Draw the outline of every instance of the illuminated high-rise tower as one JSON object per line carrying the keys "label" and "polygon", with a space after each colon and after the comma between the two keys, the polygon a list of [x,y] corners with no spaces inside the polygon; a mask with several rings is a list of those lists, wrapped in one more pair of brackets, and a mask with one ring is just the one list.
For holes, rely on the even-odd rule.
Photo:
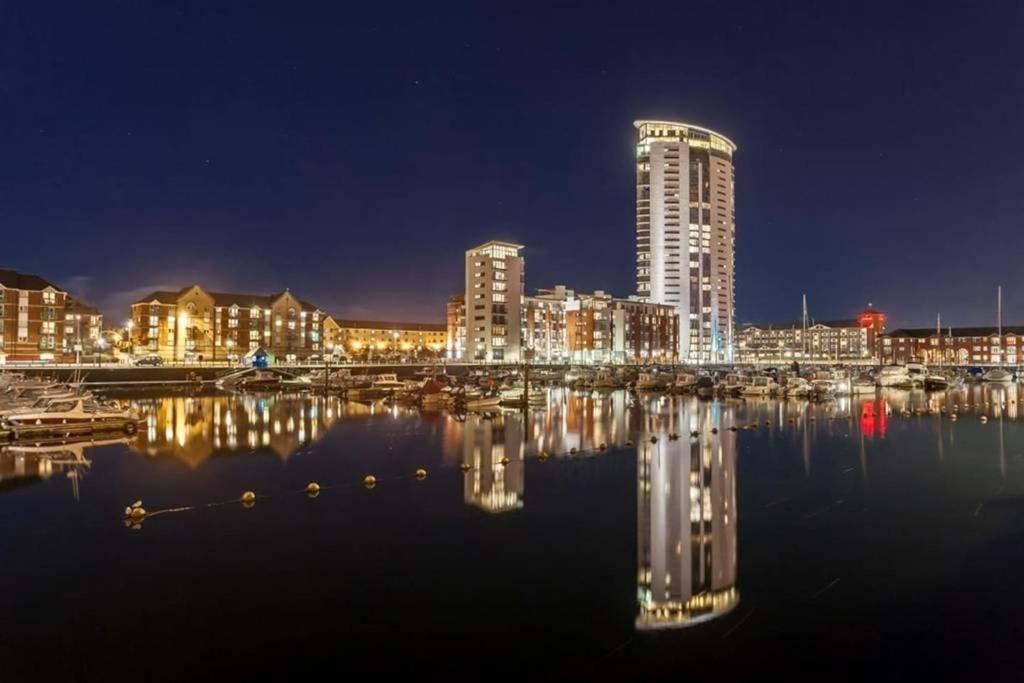
{"label": "illuminated high-rise tower", "polygon": [[490,241],[465,252],[465,345],[463,351],[465,361],[518,362],[520,358],[520,344],[525,260],[521,255],[522,245],[499,241]]}
{"label": "illuminated high-rise tower", "polygon": [[688,363],[732,363],[734,344],[735,222],[733,156],[737,147],[729,139],[708,129],[683,123],[641,120],[633,123],[637,130],[636,171],[637,295],[654,303],[676,305],[679,310],[679,359]]}

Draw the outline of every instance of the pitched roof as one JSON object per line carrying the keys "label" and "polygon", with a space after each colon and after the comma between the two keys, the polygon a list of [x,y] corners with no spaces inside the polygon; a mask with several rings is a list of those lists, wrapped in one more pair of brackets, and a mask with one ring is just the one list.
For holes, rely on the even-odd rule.
{"label": "pitched roof", "polygon": [[348,320],[333,318],[340,328],[369,329],[392,330],[426,331],[435,332],[447,332],[447,325],[444,323],[419,323],[376,321],[354,320]]}
{"label": "pitched roof", "polygon": [[0,269],[0,284],[7,288],[27,290],[42,290],[49,287],[59,291],[65,291],[38,275],[22,273],[12,270]]}
{"label": "pitched roof", "polygon": [[155,300],[161,303],[170,304],[176,303],[179,297],[189,288],[187,287],[177,291],[156,290],[132,303],[135,304],[142,304],[149,303]]}
{"label": "pitched roof", "polygon": [[[791,320],[791,321],[764,323],[744,323],[739,326],[740,331],[752,328],[756,328],[762,330],[773,329],[777,330],[802,328],[803,324],[802,320]],[[810,319],[808,322],[808,329],[818,324],[831,328],[851,328],[860,326],[856,319],[818,320]]]}
{"label": "pitched roof", "polygon": [[[982,326],[978,327],[963,327],[943,328],[940,336],[967,337],[990,337],[998,334],[998,328],[994,326]],[[891,337],[928,338],[937,335],[936,328],[900,328],[887,333],[883,336]],[[1005,334],[1024,335],[1024,326],[1004,326],[1001,331]]]}
{"label": "pitched roof", "polygon": [[[225,307],[236,305],[240,308],[249,308],[258,307],[262,309],[269,309],[277,299],[283,295],[285,291],[265,295],[208,291],[204,289],[202,290],[213,299],[214,306]],[[155,300],[167,304],[173,304],[194,285],[190,285],[177,291],[155,291],[133,303],[138,304],[144,304]],[[313,311],[320,310],[315,304],[296,298],[303,310]]]}
{"label": "pitched roof", "polygon": [[79,299],[69,296],[67,299],[65,304],[66,310],[78,312],[85,314],[98,315],[100,311],[94,306],[87,304]]}

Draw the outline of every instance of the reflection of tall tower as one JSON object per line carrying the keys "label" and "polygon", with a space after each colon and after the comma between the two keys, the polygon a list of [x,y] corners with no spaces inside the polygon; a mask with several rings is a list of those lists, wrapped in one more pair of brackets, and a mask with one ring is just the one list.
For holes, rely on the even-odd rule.
{"label": "reflection of tall tower", "polygon": [[644,443],[638,451],[638,594],[639,611],[636,622],[637,629],[685,627],[718,617],[734,608],[740,600],[736,585],[736,521],[735,436],[731,434],[712,435],[712,406],[701,402],[696,407],[701,437],[688,442],[660,439],[657,444]]}
{"label": "reflection of tall tower", "polygon": [[[524,460],[522,417],[514,413],[504,413],[487,419],[480,415],[472,414],[468,416],[464,426],[463,462],[472,468],[464,474],[464,498],[467,503],[491,513],[500,513],[518,509],[523,506],[522,498],[524,487]],[[503,458],[508,458],[508,464],[502,464]]]}

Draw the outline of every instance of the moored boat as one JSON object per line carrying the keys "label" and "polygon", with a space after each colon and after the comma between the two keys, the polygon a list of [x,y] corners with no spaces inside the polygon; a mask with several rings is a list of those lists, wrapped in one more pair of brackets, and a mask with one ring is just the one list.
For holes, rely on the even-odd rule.
{"label": "moored boat", "polygon": [[635,391],[661,391],[667,388],[669,381],[669,376],[665,374],[654,372],[640,372],[635,384]]}
{"label": "moored boat", "polygon": [[6,427],[15,438],[34,435],[67,434],[77,434],[107,431],[134,431],[140,420],[138,414],[132,411],[86,399],[80,398],[53,400],[43,409],[14,413],[4,421]]}
{"label": "moored boat", "polygon": [[769,396],[775,393],[778,389],[778,385],[771,377],[765,376],[756,376],[751,378],[750,383],[745,385],[741,390],[743,396]]}
{"label": "moored boat", "polygon": [[905,387],[913,385],[907,366],[901,365],[889,365],[881,368],[878,375],[878,385],[882,387]]}
{"label": "moored boat", "polygon": [[698,377],[694,387],[695,392],[699,398],[713,398],[716,390],[716,385],[713,378],[707,375],[703,375]]}
{"label": "moored boat", "polygon": [[982,381],[989,383],[1009,383],[1013,381],[1013,373],[1001,368],[991,368],[983,374]]}

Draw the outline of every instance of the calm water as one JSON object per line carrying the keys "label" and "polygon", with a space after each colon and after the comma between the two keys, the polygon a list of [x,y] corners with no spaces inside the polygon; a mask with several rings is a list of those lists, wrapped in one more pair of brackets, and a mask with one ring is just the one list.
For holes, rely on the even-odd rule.
{"label": "calm water", "polygon": [[[133,399],[148,417],[136,438],[88,447],[5,448],[0,460],[0,680],[233,680],[270,668],[338,676],[363,670],[387,673],[448,671],[462,678],[635,674],[646,680],[692,674],[744,680],[825,674],[888,679],[937,673],[941,679],[1016,680],[1024,668],[1020,639],[1024,598],[1024,422],[1015,385],[937,394],[905,391],[823,405],[777,400],[716,401],[551,389],[548,410],[463,417],[312,396],[183,396]],[[151,512],[176,508],[133,525],[122,522],[123,508],[137,499]],[[235,502],[246,489],[259,496],[251,509]],[[302,491],[310,480],[323,486],[316,499]],[[360,483],[367,473],[378,479],[372,491]]]}

